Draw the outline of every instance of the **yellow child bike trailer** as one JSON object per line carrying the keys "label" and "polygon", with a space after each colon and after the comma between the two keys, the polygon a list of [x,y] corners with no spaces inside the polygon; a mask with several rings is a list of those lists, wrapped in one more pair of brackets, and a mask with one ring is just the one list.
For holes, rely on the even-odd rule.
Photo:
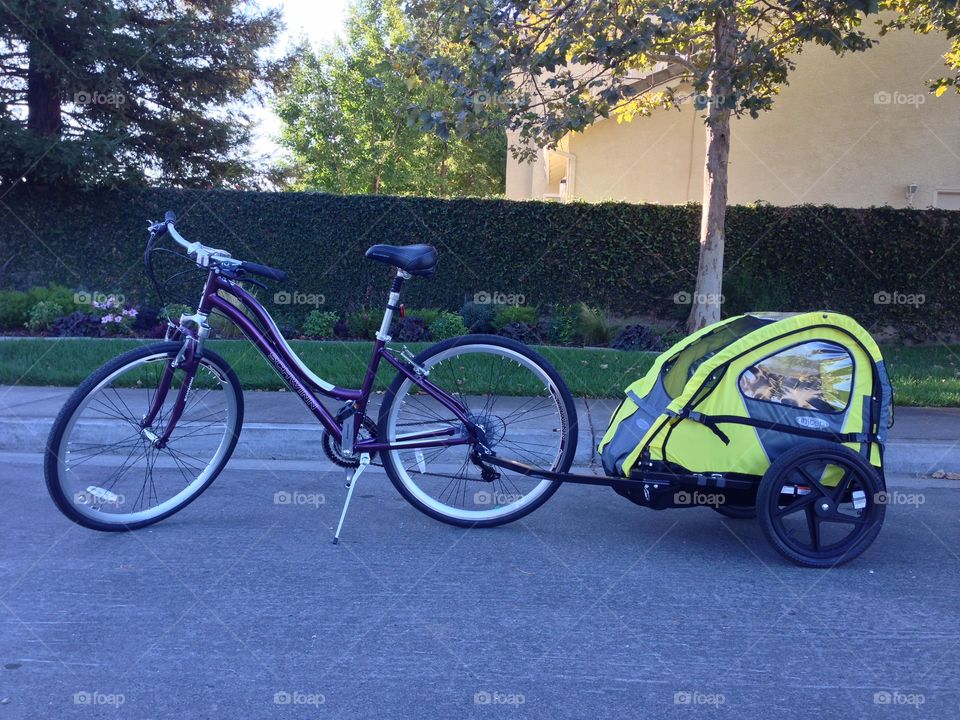
{"label": "yellow child bike trailer", "polygon": [[787,558],[807,566],[830,567],[860,555],[876,538],[884,517],[883,451],[888,428],[892,423],[892,391],[879,347],[855,320],[835,313],[813,312],[801,314],[756,313],[733,317],[692,334],[659,356],[647,374],[628,387],[598,449],[607,476],[637,479],[642,482],[613,484],[616,491],[636,503],[655,508],[705,505],[731,518],[759,517],[766,537]]}
{"label": "yellow child bike trailer", "polygon": [[857,557],[874,542],[884,519],[886,492],[883,471],[884,444],[893,418],[892,390],[880,351],[871,336],[851,318],[827,311],[798,314],[753,313],[730,318],[694,333],[659,356],[645,376],[629,386],[598,448],[606,475],[601,476],[548,470],[509,456],[509,451],[480,444],[471,458],[487,482],[497,482],[501,469],[549,481],[608,486],[637,504],[654,509],[706,506],[730,518],[758,518],[769,542],[786,558],[804,566],[830,568]]}

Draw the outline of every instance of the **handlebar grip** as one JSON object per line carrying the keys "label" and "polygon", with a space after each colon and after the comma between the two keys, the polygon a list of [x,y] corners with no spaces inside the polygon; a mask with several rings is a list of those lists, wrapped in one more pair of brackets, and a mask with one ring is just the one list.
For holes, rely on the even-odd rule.
{"label": "handlebar grip", "polygon": [[165,214],[165,223],[175,223],[176,219],[176,215],[174,211],[168,210]]}
{"label": "handlebar grip", "polygon": [[286,280],[288,276],[286,272],[263,265],[247,261],[243,261],[240,266],[242,270],[249,273],[281,282]]}

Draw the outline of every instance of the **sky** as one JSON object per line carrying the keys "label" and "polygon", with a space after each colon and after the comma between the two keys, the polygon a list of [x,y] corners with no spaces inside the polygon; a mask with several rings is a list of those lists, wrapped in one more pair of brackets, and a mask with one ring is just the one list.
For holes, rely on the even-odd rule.
{"label": "sky", "polygon": [[[348,0],[262,0],[258,3],[261,8],[280,8],[283,14],[286,29],[278,44],[281,51],[295,44],[302,38],[306,37],[315,48],[334,39],[342,30],[345,18]],[[269,158],[280,152],[275,140],[280,130],[279,120],[268,107],[258,107],[251,109],[251,115],[257,124],[253,150],[257,157]]]}

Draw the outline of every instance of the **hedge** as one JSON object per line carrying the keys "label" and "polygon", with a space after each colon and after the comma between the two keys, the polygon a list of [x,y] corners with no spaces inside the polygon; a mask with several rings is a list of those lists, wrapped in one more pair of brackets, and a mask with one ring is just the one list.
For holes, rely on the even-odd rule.
{"label": "hedge", "polygon": [[[172,189],[57,191],[20,187],[0,198],[0,286],[22,287],[54,281],[96,292],[120,291],[133,301],[156,302],[142,269],[146,222],[173,208],[179,214],[178,229],[189,239],[230,250],[236,256],[288,270],[291,280],[264,293],[268,308],[284,323],[299,323],[316,305],[274,304],[272,294],[278,290],[324,297],[323,309],[340,311],[383,304],[387,286],[387,268],[363,258],[364,249],[375,243],[432,243],[440,250],[440,265],[435,278],[410,282],[405,300],[411,306],[457,309],[477,293],[523,296],[523,303],[535,305],[585,301],[620,315],[649,314],[682,318],[687,308],[675,301],[693,291],[698,249],[699,207],[624,204],[562,204],[526,201],[355,196],[342,197],[323,194],[176,190]],[[960,298],[956,276],[960,257],[960,213],[934,210],[847,209],[824,206],[777,207],[762,205],[729,208],[724,311],[828,309],[852,314],[865,323],[915,327],[924,334],[956,329]]]}

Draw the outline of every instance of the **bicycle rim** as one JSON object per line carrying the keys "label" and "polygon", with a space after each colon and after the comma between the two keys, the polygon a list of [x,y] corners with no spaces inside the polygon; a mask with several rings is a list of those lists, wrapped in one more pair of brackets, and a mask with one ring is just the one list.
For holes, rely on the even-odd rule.
{"label": "bicycle rim", "polygon": [[[466,409],[471,420],[484,429],[488,446],[499,456],[554,470],[562,464],[569,437],[570,419],[565,411],[561,390],[543,367],[524,355],[509,348],[479,343],[448,348],[422,361],[431,381],[457,399]],[[463,522],[487,522],[522,513],[556,485],[554,481],[531,478],[497,467],[498,478],[492,481],[483,480],[480,468],[470,460],[470,444],[447,447],[389,451],[397,478],[409,494],[431,512]],[[402,442],[405,435],[449,429],[455,437],[466,436],[462,422],[408,379],[399,386],[388,413],[388,442]]]}
{"label": "bicycle rim", "polygon": [[154,422],[145,431],[141,422],[150,407],[163,373],[173,356],[168,352],[159,352],[135,360],[110,373],[86,394],[69,418],[57,449],[58,481],[62,494],[76,512],[98,523],[121,526],[141,524],[169,514],[193,499],[212,481],[230,455],[238,426],[238,404],[235,390],[226,375],[212,363],[202,360],[187,396],[184,411],[164,449],[155,447],[151,439],[161,436],[185,374],[175,370],[174,381]]}

